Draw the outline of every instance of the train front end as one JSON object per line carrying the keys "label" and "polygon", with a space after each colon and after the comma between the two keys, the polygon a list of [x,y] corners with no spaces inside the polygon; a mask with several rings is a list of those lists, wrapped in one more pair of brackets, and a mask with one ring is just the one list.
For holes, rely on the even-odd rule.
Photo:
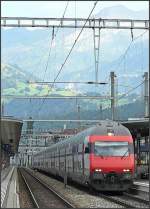
{"label": "train front end", "polygon": [[91,149],[90,158],[90,183],[92,187],[98,190],[105,191],[125,191],[132,186],[133,182],[134,172],[134,156],[133,141],[132,136],[114,136],[110,134],[106,135],[108,136],[92,136],[89,138],[90,142]]}

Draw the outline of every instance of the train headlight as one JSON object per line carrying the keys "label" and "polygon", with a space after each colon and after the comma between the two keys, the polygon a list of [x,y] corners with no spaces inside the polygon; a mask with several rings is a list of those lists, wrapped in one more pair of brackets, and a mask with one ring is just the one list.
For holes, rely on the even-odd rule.
{"label": "train headlight", "polygon": [[102,172],[102,169],[95,169],[96,172]]}
{"label": "train headlight", "polygon": [[108,136],[114,136],[114,133],[108,132]]}
{"label": "train headlight", "polygon": [[[124,172],[123,177],[123,179],[127,179],[128,180],[132,178],[132,176],[131,172]],[[128,170],[127,168],[126,170]]]}
{"label": "train headlight", "polygon": [[129,169],[123,169],[123,172],[129,172],[131,170]]}

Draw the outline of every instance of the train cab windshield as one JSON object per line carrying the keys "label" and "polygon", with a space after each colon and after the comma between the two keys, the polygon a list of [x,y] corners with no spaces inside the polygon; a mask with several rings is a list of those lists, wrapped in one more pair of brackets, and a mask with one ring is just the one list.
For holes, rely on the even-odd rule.
{"label": "train cab windshield", "polygon": [[97,156],[115,156],[124,157],[129,155],[129,143],[127,142],[121,142],[117,141],[117,142],[108,141],[106,142],[102,141],[98,141],[94,143],[94,154]]}

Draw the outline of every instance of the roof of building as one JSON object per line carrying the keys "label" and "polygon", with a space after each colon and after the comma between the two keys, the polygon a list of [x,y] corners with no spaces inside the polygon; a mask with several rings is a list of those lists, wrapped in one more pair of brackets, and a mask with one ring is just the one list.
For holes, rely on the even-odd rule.
{"label": "roof of building", "polygon": [[20,139],[23,122],[22,121],[12,117],[11,117],[6,116],[1,118],[1,137],[2,147],[9,155],[13,155],[18,151],[18,147]]}
{"label": "roof of building", "polygon": [[136,136],[138,132],[139,134],[140,132],[141,136],[149,136],[149,119],[145,118],[140,118],[142,119],[138,119],[134,120],[136,119],[125,121],[120,122],[123,124],[121,125],[123,125],[129,129],[132,134],[132,135]]}

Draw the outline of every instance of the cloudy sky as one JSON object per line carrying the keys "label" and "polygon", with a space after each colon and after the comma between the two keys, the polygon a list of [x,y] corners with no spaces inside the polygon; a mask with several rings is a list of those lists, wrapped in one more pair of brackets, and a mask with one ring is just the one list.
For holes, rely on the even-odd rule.
{"label": "cloudy sky", "polygon": [[[66,7],[67,1],[15,1],[3,1],[2,4],[1,8],[2,16],[17,16],[40,17],[62,17],[63,12],[65,7]],[[93,15],[97,13],[102,9],[108,7],[119,5],[123,5],[129,9],[137,11],[140,10],[144,10],[148,9],[148,7],[149,1],[99,1],[93,13]],[[95,1],[71,1],[69,3],[65,17],[87,17],[93,6]]]}

